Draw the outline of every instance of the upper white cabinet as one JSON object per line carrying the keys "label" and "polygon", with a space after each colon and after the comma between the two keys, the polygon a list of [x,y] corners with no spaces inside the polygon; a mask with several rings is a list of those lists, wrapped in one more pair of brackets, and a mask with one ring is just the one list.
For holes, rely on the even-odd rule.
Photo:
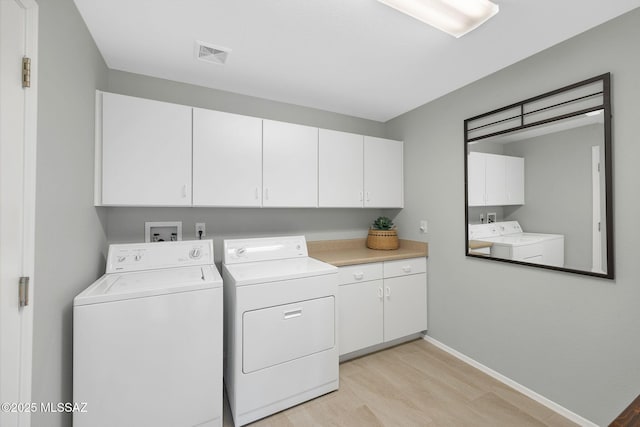
{"label": "upper white cabinet", "polygon": [[191,205],[191,164],[192,158],[191,107],[114,94],[101,92],[101,135],[102,161],[101,198],[98,202],[105,205],[174,206]]}
{"label": "upper white cabinet", "polygon": [[95,204],[115,206],[200,206],[233,207],[346,207],[403,208],[403,142],[305,126],[97,91],[96,110]]}
{"label": "upper white cabinet", "polygon": [[468,206],[485,206],[485,159],[482,153],[472,152],[467,156],[468,162],[467,168],[468,174],[467,180],[468,194]]}
{"label": "upper white cabinet", "polygon": [[320,129],[319,142],[319,207],[357,207],[398,208],[403,207],[403,143],[398,141]]}
{"label": "upper white cabinet", "polygon": [[363,184],[363,145],[364,137],[360,135],[323,129],[319,129],[319,161],[318,166],[319,186],[319,207],[363,207]]}
{"label": "upper white cabinet", "polygon": [[522,158],[487,153],[471,152],[468,156],[468,206],[490,206],[519,205],[524,204],[524,159]]}
{"label": "upper white cabinet", "polygon": [[378,208],[403,208],[403,142],[380,138],[364,136],[364,206]]}
{"label": "upper white cabinet", "polygon": [[486,205],[493,206],[506,204],[506,167],[505,156],[492,154],[484,154],[485,162],[485,201]]}
{"label": "upper white cabinet", "polygon": [[506,156],[505,171],[506,169],[506,196],[507,204],[516,205],[520,205],[525,203],[524,176],[524,158],[516,157]]}
{"label": "upper white cabinet", "polygon": [[268,120],[263,120],[263,207],[317,207],[318,203],[318,128]]}
{"label": "upper white cabinet", "polygon": [[193,206],[260,207],[262,202],[262,119],[216,111],[194,108],[193,113]]}

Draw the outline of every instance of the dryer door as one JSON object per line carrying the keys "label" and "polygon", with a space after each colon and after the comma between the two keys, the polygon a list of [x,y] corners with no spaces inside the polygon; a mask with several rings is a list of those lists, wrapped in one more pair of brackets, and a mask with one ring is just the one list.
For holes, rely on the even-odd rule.
{"label": "dryer door", "polygon": [[248,311],[243,314],[243,370],[245,374],[297,359],[335,347],[335,296],[328,296],[320,298],[256,310]]}

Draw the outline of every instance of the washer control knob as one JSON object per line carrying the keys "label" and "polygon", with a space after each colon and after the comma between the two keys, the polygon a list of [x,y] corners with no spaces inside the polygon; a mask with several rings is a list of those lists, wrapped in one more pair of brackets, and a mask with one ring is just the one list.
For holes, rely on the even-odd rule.
{"label": "washer control knob", "polygon": [[117,256],[117,262],[124,262],[126,260],[126,256]]}
{"label": "washer control knob", "polygon": [[191,250],[189,254],[190,258],[195,259],[199,259],[201,256],[201,251],[199,248],[195,248]]}
{"label": "washer control knob", "polygon": [[134,260],[136,261],[140,261],[142,259],[142,255],[141,254],[137,254],[134,256]]}
{"label": "washer control knob", "polygon": [[241,247],[237,249],[236,248],[236,252],[235,250],[237,256],[240,257],[244,256],[246,253],[246,249],[245,247]]}

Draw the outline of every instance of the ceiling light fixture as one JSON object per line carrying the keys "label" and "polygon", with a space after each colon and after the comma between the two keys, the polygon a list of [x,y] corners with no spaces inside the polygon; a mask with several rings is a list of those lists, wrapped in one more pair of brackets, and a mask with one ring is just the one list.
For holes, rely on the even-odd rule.
{"label": "ceiling light fixture", "polygon": [[498,13],[500,7],[488,0],[377,0],[386,5],[458,38],[473,30]]}

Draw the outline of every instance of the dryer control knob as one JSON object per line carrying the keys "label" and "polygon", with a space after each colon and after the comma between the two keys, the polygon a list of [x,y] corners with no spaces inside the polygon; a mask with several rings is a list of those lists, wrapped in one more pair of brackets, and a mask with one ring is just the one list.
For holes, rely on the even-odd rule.
{"label": "dryer control knob", "polygon": [[135,262],[136,261],[140,261],[142,259],[142,255],[138,254],[137,253],[134,257]]}
{"label": "dryer control knob", "polygon": [[195,248],[191,250],[189,254],[190,258],[195,259],[197,259],[201,257],[201,251],[199,248]]}

